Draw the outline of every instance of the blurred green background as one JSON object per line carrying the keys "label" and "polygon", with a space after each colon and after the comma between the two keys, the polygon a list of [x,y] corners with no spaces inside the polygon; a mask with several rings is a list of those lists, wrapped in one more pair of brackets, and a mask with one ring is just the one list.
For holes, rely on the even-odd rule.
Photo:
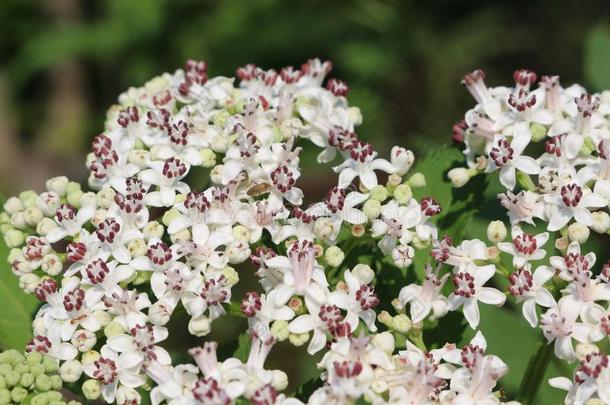
{"label": "blurred green background", "polygon": [[[334,62],[333,76],[347,81],[350,86],[349,102],[362,108],[364,122],[358,133],[385,154],[394,143],[413,148],[420,157],[450,141],[451,127],[474,102],[459,83],[464,73],[478,67],[486,70],[489,85],[512,84],[512,72],[518,68],[530,68],[541,74],[559,74],[563,83],[581,82],[594,91],[610,87],[610,2],[606,0],[583,1],[383,0],[331,1],[295,1],[263,0],[259,1],[131,0],[86,1],[68,0],[1,0],[0,5],[0,189],[7,195],[26,188],[41,189],[47,177],[64,174],[82,182],[86,177],[84,158],[92,138],[103,130],[105,111],[125,88],[142,84],[155,75],[181,67],[187,58],[208,60],[210,75],[233,75],[236,67],[251,62],[266,68],[296,65],[315,56]],[[513,309],[498,314],[485,310],[482,319],[492,348],[505,358],[514,371],[504,382],[508,391],[514,393],[539,334],[528,328]],[[300,184],[307,193],[323,195],[335,177],[316,175],[324,168],[314,164],[312,153]],[[483,237],[485,220],[496,219],[494,210],[481,209],[484,219],[469,226],[468,235]],[[539,404],[559,404],[561,393],[545,388],[538,397]],[[16,280],[5,267],[0,274],[0,288],[11,291]],[[0,330],[2,346],[18,345],[25,336],[4,338]],[[33,302],[15,298],[26,316]],[[232,339],[232,328],[221,328],[227,340]],[[279,367],[286,359],[277,357],[271,363]],[[557,364],[548,375],[556,375],[561,371]]]}

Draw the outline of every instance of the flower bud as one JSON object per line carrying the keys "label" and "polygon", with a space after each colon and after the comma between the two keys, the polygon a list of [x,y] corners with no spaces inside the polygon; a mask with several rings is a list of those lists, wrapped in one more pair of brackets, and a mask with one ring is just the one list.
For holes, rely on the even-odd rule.
{"label": "flower bud", "polygon": [[589,343],[578,343],[575,348],[575,352],[577,357],[579,361],[583,361],[586,356],[590,354],[597,353],[599,352],[599,348],[595,344]]}
{"label": "flower bud", "polygon": [[138,238],[132,240],[127,244],[127,248],[131,256],[131,257],[135,257],[144,256],[146,253],[148,248],[146,242],[142,239]]}
{"label": "flower bud", "polygon": [[568,226],[568,236],[571,241],[577,241],[580,245],[586,242],[590,234],[589,228],[579,223],[576,222]]}
{"label": "flower bud", "polygon": [[33,227],[37,225],[43,218],[43,213],[39,208],[35,207],[28,207],[24,212],[24,217],[25,221],[28,225]]}
{"label": "flower bud", "polygon": [[96,203],[99,207],[104,209],[108,209],[113,202],[115,197],[116,193],[111,187],[103,187],[96,195]]}
{"label": "flower bud", "polygon": [[71,205],[78,209],[81,207],[81,200],[84,195],[83,191],[80,190],[76,190],[69,193],[66,198],[66,201]]}
{"label": "flower bud", "polygon": [[272,387],[276,389],[278,391],[282,391],[286,389],[288,385],[288,379],[287,375],[284,371],[277,369],[276,370],[272,370],[272,379],[271,383]]}
{"label": "flower bud", "polygon": [[539,123],[533,122],[530,126],[530,131],[532,138],[531,137],[532,142],[539,142],[545,139],[546,137],[546,129],[543,125]]}
{"label": "flower bud", "polygon": [[360,108],[355,106],[353,106],[348,108],[348,117],[350,121],[351,122],[356,126],[360,125],[362,122],[362,114]]}
{"label": "flower bud", "polygon": [[107,324],[104,329],[104,335],[108,338],[119,335],[124,333],[125,331],[123,327],[120,323],[114,321]]}
{"label": "flower bud", "polygon": [[231,286],[232,286],[236,285],[239,281],[239,274],[234,268],[229,266],[225,266],[222,271],[222,274],[225,278],[227,283]]}
{"label": "flower bud", "polygon": [[32,190],[27,190],[27,191],[20,192],[19,197],[23,204],[25,208],[36,206],[35,205],[38,199],[38,194]]}
{"label": "flower bud", "polygon": [[447,174],[451,182],[453,187],[458,188],[462,187],[467,184],[471,177],[470,172],[468,169],[460,167],[449,170]]}
{"label": "flower bud", "polygon": [[169,226],[170,223],[175,219],[181,215],[181,214],[177,209],[173,208],[172,208],[167,211],[163,214],[162,221],[165,226]]}
{"label": "flower bud", "polygon": [[172,313],[172,309],[165,303],[161,301],[157,301],[149,307],[148,314],[149,318],[152,324],[159,326],[165,325],[170,319]]}
{"label": "flower bud", "polygon": [[135,149],[128,152],[128,162],[134,164],[141,168],[145,168],[147,164],[151,159],[151,152],[141,149]]}
{"label": "flower bud", "polygon": [[298,334],[292,333],[289,336],[289,340],[292,345],[296,347],[299,347],[305,344],[309,339],[309,333],[305,332],[307,333],[302,333]]}
{"label": "flower bud", "polygon": [[25,208],[23,203],[19,198],[15,197],[10,197],[5,203],[3,207],[5,211],[9,214],[15,214],[15,213],[23,211]]}
{"label": "flower bud", "polygon": [[421,173],[417,172],[418,173],[415,173],[409,178],[408,183],[411,187],[416,188],[421,188],[425,187],[427,183],[426,182],[425,176]]}
{"label": "flower bud", "polygon": [[188,324],[188,329],[190,334],[196,336],[201,337],[207,335],[211,331],[211,327],[209,319],[205,315],[201,315],[201,316],[191,319]]}
{"label": "flower bud", "polygon": [[359,264],[355,265],[351,273],[358,279],[361,284],[367,285],[372,282],[374,277],[374,273],[372,269],[369,265],[364,264]]}
{"label": "flower bud", "polygon": [[386,185],[389,192],[393,191],[396,187],[402,183],[402,177],[399,175],[395,173],[388,175],[388,179]]}
{"label": "flower bud", "polygon": [[593,221],[591,225],[591,229],[598,233],[607,233],[610,228],[610,216],[607,212],[603,211],[596,211],[592,213]]}
{"label": "flower bud", "polygon": [[25,215],[25,211],[22,211],[11,215],[10,220],[10,224],[15,228],[20,229],[24,229],[26,228],[28,224],[27,224]]}
{"label": "flower bud", "polygon": [[66,361],[61,365],[60,370],[60,375],[62,380],[66,382],[71,383],[75,382],[81,377],[83,369],[82,368],[82,364],[77,360],[73,360]]}
{"label": "flower bud", "polygon": [[108,216],[108,211],[105,209],[97,209],[94,213],[94,214],[90,221],[96,227],[97,227],[102,223],[105,221]]}
{"label": "flower bud", "polygon": [[401,268],[408,267],[412,263],[415,253],[415,251],[413,247],[409,245],[398,245],[392,250],[391,255],[394,261],[395,265]]}
{"label": "flower bud", "polygon": [[227,150],[229,145],[227,137],[223,136],[215,136],[212,140],[211,148],[214,152],[222,154],[226,153]]}
{"label": "flower bud", "polygon": [[565,251],[567,248],[569,244],[568,238],[566,237],[560,237],[555,240],[555,245],[554,243],[555,248],[561,251]]}
{"label": "flower bud", "polygon": [[365,232],[365,228],[364,225],[360,224],[355,224],[351,226],[351,232],[354,237],[359,237],[363,236]]}
{"label": "flower bud", "polygon": [[371,221],[379,216],[381,211],[381,204],[378,200],[368,199],[363,205],[362,210],[367,217],[368,220]]}
{"label": "flower bud", "polygon": [[94,363],[96,361],[101,357],[100,353],[95,350],[91,350],[84,353],[83,352],[82,358],[81,360],[83,365],[90,364]]}
{"label": "flower bud", "polygon": [[402,147],[394,146],[391,150],[391,162],[395,169],[397,174],[401,176],[408,172],[414,162],[414,156],[413,152]]}
{"label": "flower bud", "polygon": [[216,155],[213,150],[205,148],[200,151],[200,153],[202,161],[201,165],[205,168],[211,168],[215,166],[216,164]]}
{"label": "flower bud", "polygon": [[382,185],[377,185],[371,190],[369,195],[370,199],[382,202],[387,199],[388,195],[388,192],[386,188]]}
{"label": "flower bud", "polygon": [[249,229],[242,225],[237,225],[233,227],[232,231],[233,237],[237,240],[242,241],[248,243],[250,239],[250,233]]}
{"label": "flower bud", "polygon": [[47,190],[57,193],[60,196],[64,196],[69,183],[69,179],[64,176],[59,176],[50,179],[46,181],[45,185]]}
{"label": "flower bud", "polygon": [[44,256],[41,263],[41,267],[42,271],[51,276],[55,276],[60,274],[63,269],[63,264],[60,258],[56,254],[52,253]]}
{"label": "flower bud", "polygon": [[175,243],[180,240],[187,241],[192,238],[191,237],[191,233],[188,228],[174,234],[170,235],[170,240],[174,243]]}
{"label": "flower bud", "polygon": [[505,225],[501,220],[496,220],[490,222],[487,228],[487,238],[493,243],[497,243],[502,241],[506,238],[507,234],[507,230]]}
{"label": "flower bud", "polygon": [[392,323],[393,325],[393,329],[400,333],[407,333],[411,329],[412,325],[411,321],[407,315],[405,314],[400,314],[395,316],[394,315]]}
{"label": "flower bud", "polygon": [[211,169],[210,178],[214,184],[221,184],[222,182],[222,174],[224,169],[224,165],[218,165]]}
{"label": "flower bud", "polygon": [[96,400],[100,397],[101,391],[101,385],[99,381],[93,379],[89,379],[83,383],[82,388],[82,392],[86,399],[92,401]]}
{"label": "flower bud", "polygon": [[133,404],[141,404],[141,397],[139,393],[133,388],[128,387],[124,386],[120,386],[117,390],[116,399],[116,403],[120,405]]}
{"label": "flower bud", "polygon": [[377,317],[378,321],[380,322],[387,327],[391,329],[395,328],[394,327],[393,322],[394,322],[393,318],[387,311],[383,310],[384,311],[381,311]]}
{"label": "flower bud", "polygon": [[314,233],[317,238],[323,240],[329,238],[334,232],[334,228],[332,222],[329,218],[325,217],[321,217],[316,220],[314,224]]}
{"label": "flower bud", "polygon": [[283,320],[277,320],[272,323],[271,328],[271,334],[279,341],[284,341],[288,338],[290,333],[288,327],[288,322],[287,322]]}
{"label": "flower bud", "polygon": [[345,257],[344,253],[341,249],[336,246],[331,246],[326,250],[325,255],[325,259],[328,265],[333,266],[331,267],[336,267],[340,266],[343,261]]}
{"label": "flower bud", "polygon": [[238,264],[243,262],[249,258],[251,254],[251,251],[249,247],[249,244],[243,241],[236,240],[228,244],[225,252],[230,263],[233,264]]}
{"label": "flower bud", "polygon": [[94,347],[97,342],[96,333],[83,329],[74,334],[71,340],[71,344],[79,351],[84,353],[90,351]]}
{"label": "flower bud", "polygon": [[19,278],[19,284],[20,288],[29,293],[33,293],[35,289],[38,285],[40,282],[40,277],[33,273],[30,273],[22,275]]}
{"label": "flower bud", "polygon": [[409,202],[413,196],[413,194],[411,188],[408,184],[401,184],[396,187],[393,194],[397,202],[401,204],[405,204]]}
{"label": "flower bud", "polygon": [[50,218],[44,218],[37,224],[36,229],[37,233],[42,236],[46,236],[50,231],[58,227],[57,223],[52,219]]}
{"label": "flower bud", "polygon": [[380,333],[375,334],[372,342],[374,346],[380,349],[386,353],[386,354],[391,355],[395,348],[395,340],[393,335],[389,332],[385,331]]}

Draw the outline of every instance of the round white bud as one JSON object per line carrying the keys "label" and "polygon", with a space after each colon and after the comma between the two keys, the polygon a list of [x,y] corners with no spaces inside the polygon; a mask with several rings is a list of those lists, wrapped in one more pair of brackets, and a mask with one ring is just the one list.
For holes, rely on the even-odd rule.
{"label": "round white bud", "polygon": [[393,335],[389,332],[385,331],[380,333],[375,334],[372,341],[373,345],[385,352],[386,354],[391,355],[395,348],[395,340]]}
{"label": "round white bud", "polygon": [[37,224],[36,229],[37,233],[42,236],[46,236],[50,231],[58,227],[58,225],[53,219],[49,218],[44,218]]}
{"label": "round white bud", "polygon": [[590,227],[594,231],[598,233],[607,233],[610,228],[610,216],[607,212],[603,211],[596,211],[592,213],[593,221]]}
{"label": "round white bud", "polygon": [[396,174],[401,176],[408,172],[414,162],[415,158],[413,152],[402,147],[394,146],[391,150],[391,162],[396,170]]}
{"label": "round white bud", "polygon": [[5,202],[4,207],[4,211],[5,211],[10,214],[14,214],[18,212],[23,211],[25,208],[23,203],[19,198],[15,197],[11,197]]}
{"label": "round white bud", "polygon": [[151,305],[148,310],[148,315],[150,320],[152,324],[159,326],[165,325],[170,319],[172,312],[171,307],[167,304],[161,301],[157,301]]}
{"label": "round white bud", "polygon": [[487,228],[487,237],[491,242],[496,243],[503,241],[507,235],[507,229],[504,223],[500,220],[496,220],[490,222]]}
{"label": "round white bud", "polygon": [[465,168],[458,167],[450,170],[447,174],[454,188],[458,188],[462,187],[467,184],[470,178],[469,171]]}
{"label": "round white bud", "polygon": [[582,245],[584,243],[589,239],[590,231],[588,227],[576,222],[568,226],[568,236],[571,241],[575,241]]}
{"label": "round white bud", "polygon": [[46,189],[56,193],[60,196],[64,196],[66,194],[66,190],[69,183],[69,179],[64,176],[59,176],[50,179],[46,181]]}
{"label": "round white bud", "polygon": [[188,324],[188,328],[189,332],[192,335],[200,337],[207,335],[211,330],[211,325],[208,317],[202,315],[191,319]]}
{"label": "round white bud", "polygon": [[40,277],[35,274],[31,273],[26,274],[22,275],[19,278],[19,284],[20,288],[29,293],[33,293],[35,289],[38,285],[40,282]]}
{"label": "round white bud", "polygon": [[60,274],[63,269],[63,264],[58,256],[53,253],[51,253],[44,256],[41,263],[41,267],[42,271],[51,276],[55,276]]}
{"label": "round white bud", "polygon": [[331,267],[336,267],[340,266],[344,259],[345,255],[343,251],[338,247],[336,246],[330,246],[325,252],[325,259],[328,265],[333,266]]}
{"label": "round white bud", "polygon": [[71,344],[79,351],[83,353],[90,351],[94,347],[97,342],[96,334],[88,330],[82,329],[74,334],[71,340]]}
{"label": "round white bud", "polygon": [[238,264],[243,262],[249,258],[251,254],[251,251],[248,243],[240,240],[236,240],[228,244],[225,252],[230,263],[233,264]]}
{"label": "round white bud", "polygon": [[353,267],[352,273],[359,281],[362,284],[368,285],[373,281],[374,275],[372,268],[368,265],[360,263]]}
{"label": "round white bud", "polygon": [[81,376],[83,371],[82,364],[77,360],[73,359],[65,361],[61,366],[59,371],[61,379],[65,382],[72,383],[77,381]]}

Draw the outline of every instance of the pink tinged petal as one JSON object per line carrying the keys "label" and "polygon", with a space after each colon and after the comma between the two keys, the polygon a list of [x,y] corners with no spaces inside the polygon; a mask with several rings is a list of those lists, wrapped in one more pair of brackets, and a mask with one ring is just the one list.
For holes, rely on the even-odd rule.
{"label": "pink tinged petal", "polygon": [[370,190],[377,186],[378,182],[376,174],[372,171],[362,171],[359,175],[359,179],[366,189]]}
{"label": "pink tinged petal", "polygon": [[338,184],[339,188],[347,188],[352,182],[357,175],[356,171],[350,168],[346,168],[342,170],[341,171],[339,175]]}
{"label": "pink tinged petal", "polygon": [[375,324],[376,317],[376,313],[373,309],[369,309],[365,311],[360,313],[360,317],[364,322],[367,326],[370,331],[372,332],[376,332],[377,328]]}
{"label": "pink tinged petal", "polygon": [[376,159],[371,162],[371,168],[375,170],[380,170],[385,172],[389,174],[394,173],[396,170],[392,164],[388,161],[385,159]]}
{"label": "pink tinged petal", "polygon": [[410,302],[410,312],[413,324],[414,323],[422,322],[429,313],[431,309],[430,305],[416,298]]}
{"label": "pink tinged petal", "polygon": [[599,195],[595,194],[591,194],[585,195],[582,199],[580,205],[587,207],[600,208],[605,206],[609,203],[608,202],[605,198]]}
{"label": "pink tinged petal", "polygon": [[548,290],[544,289],[546,288],[540,288],[536,293],[535,301],[538,305],[549,308],[553,307],[556,303],[555,300]]}
{"label": "pink tinged petal", "polygon": [[511,165],[506,165],[501,168],[499,176],[500,181],[502,185],[508,189],[512,190],[516,184],[516,180],[515,167]]}
{"label": "pink tinged petal", "polygon": [[584,138],[582,135],[572,132],[567,135],[564,139],[563,143],[565,147],[566,156],[568,159],[572,159],[576,157],[579,153],[582,147],[584,142]]}
{"label": "pink tinged petal", "polygon": [[578,207],[573,209],[574,217],[577,222],[583,225],[588,226],[592,225],[593,223],[593,217],[590,211],[585,208]]}
{"label": "pink tinged petal", "polygon": [[490,265],[481,266],[476,268],[472,273],[476,280],[479,285],[483,285],[493,277],[495,273],[496,269],[494,265],[490,264]]}
{"label": "pink tinged petal", "polygon": [[515,156],[520,156],[525,149],[531,141],[531,136],[528,128],[523,128],[520,134],[515,134],[512,140],[511,144],[511,148],[512,148]]}
{"label": "pink tinged petal", "polygon": [[160,190],[160,199],[162,206],[168,207],[174,204],[176,193],[174,189],[169,187],[161,187]]}
{"label": "pink tinged petal", "polygon": [[313,316],[309,314],[305,314],[300,316],[296,318],[290,323],[288,327],[290,332],[295,334],[299,334],[306,333],[314,329],[314,320]]}
{"label": "pink tinged petal", "polygon": [[554,346],[554,351],[555,355],[559,358],[570,362],[576,359],[576,355],[572,346],[571,337],[565,336],[557,336]]}
{"label": "pink tinged petal", "polygon": [[333,292],[328,296],[328,300],[329,304],[335,305],[340,308],[345,309],[349,307],[350,302],[349,297],[346,293],[340,292]]}
{"label": "pink tinged petal", "polygon": [[535,302],[533,299],[527,299],[523,304],[522,309],[522,313],[524,317],[530,325],[532,327],[536,327],[538,323],[538,319]]}
{"label": "pink tinged petal", "polygon": [[487,287],[483,287],[479,289],[477,295],[477,299],[482,302],[491,305],[502,306],[506,300],[506,296],[498,290],[494,288]]}
{"label": "pink tinged petal", "polygon": [[180,215],[172,220],[169,224],[167,230],[169,234],[174,234],[179,232],[189,227],[191,223],[190,219],[183,215]]}
{"label": "pink tinged petal", "polygon": [[361,211],[357,209],[353,208],[344,208],[342,212],[342,216],[344,221],[352,224],[364,224],[367,220],[367,216]]}
{"label": "pink tinged petal", "polygon": [[60,343],[53,354],[60,360],[69,360],[73,359],[77,356],[78,352],[78,351],[75,347],[68,343]]}
{"label": "pink tinged petal", "polygon": [[549,383],[552,387],[564,390],[566,391],[570,391],[572,385],[572,381],[569,379],[565,377],[556,377],[548,380]]}
{"label": "pink tinged petal", "polygon": [[114,336],[110,337],[107,341],[108,346],[113,350],[117,352],[132,352],[136,350],[136,345],[135,347],[134,341],[132,337],[125,334],[121,334]]}
{"label": "pink tinged petal", "polygon": [[124,371],[119,374],[119,378],[122,385],[131,388],[136,388],[144,384],[145,378],[133,372],[128,371]]}
{"label": "pink tinged petal", "polygon": [[572,211],[564,207],[558,207],[551,215],[548,225],[547,229],[550,231],[557,231],[563,228],[570,220],[573,216]]}
{"label": "pink tinged petal", "polygon": [[327,339],[325,334],[316,328],[313,333],[313,336],[308,346],[307,350],[309,354],[314,354],[321,350],[326,344]]}
{"label": "pink tinged petal", "polygon": [[480,321],[480,315],[477,300],[475,299],[466,299],[464,302],[463,312],[466,319],[472,329],[476,329]]}
{"label": "pink tinged petal", "polygon": [[536,161],[532,158],[528,156],[520,156],[516,159],[514,164],[516,168],[522,172],[529,174],[538,174],[540,171],[540,167]]}
{"label": "pink tinged petal", "polygon": [[162,202],[161,201],[161,197],[160,192],[156,191],[152,191],[154,192],[150,192],[144,196],[144,201],[143,199],[144,204],[149,205],[147,206],[159,207],[163,206]]}
{"label": "pink tinged petal", "polygon": [[477,332],[470,342],[470,343],[479,347],[485,350],[487,347],[487,343],[485,338],[481,331],[477,331]]}

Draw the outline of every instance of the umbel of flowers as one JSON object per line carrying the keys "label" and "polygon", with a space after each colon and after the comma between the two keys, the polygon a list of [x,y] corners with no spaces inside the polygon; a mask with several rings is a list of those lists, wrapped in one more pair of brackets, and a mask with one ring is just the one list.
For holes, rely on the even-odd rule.
{"label": "umbel of flowers", "polygon": [[[515,88],[487,89],[480,70],[467,76],[464,82],[479,103],[455,129],[455,138],[465,143],[468,166],[450,171],[451,181],[460,186],[480,172],[499,171],[502,184],[507,188],[500,201],[510,216],[512,241],[506,242],[507,229],[499,220],[489,224],[489,244],[480,240],[455,241],[439,233],[434,219],[442,209],[433,196],[414,199],[413,189],[427,186],[423,174],[410,172],[414,153],[396,145],[386,160],[354,132],[363,119],[358,109],[347,104],[348,85],[337,79],[326,79],[332,65],[313,58],[298,69],[265,70],[249,64],[237,70],[238,79],[208,76],[205,62],[188,61],[183,69],[153,79],[140,88],[130,88],[109,111],[103,134],[96,136],[86,162],[90,172],[88,189],[61,176],[49,180],[43,193],[28,191],[6,201],[0,227],[11,250],[8,260],[23,289],[43,302],[33,322],[34,335],[26,350],[55,359],[62,379],[80,388],[85,399],[136,405],[145,395],[154,404],[218,404],[251,403],[259,405],[328,404],[493,404],[506,403],[496,385],[509,369],[499,357],[486,352],[487,343],[481,332],[461,348],[453,342],[428,347],[421,330],[451,311],[461,311],[472,330],[479,328],[479,305],[503,306],[507,297],[523,303],[524,320],[540,328],[560,359],[582,362],[573,381],[557,379],[551,383],[569,390],[566,403],[583,404],[594,398],[610,401],[608,359],[595,345],[608,332],[609,265],[593,277],[594,254],[580,251],[590,231],[607,232],[610,216],[596,209],[606,206],[610,144],[604,143],[605,125],[603,97],[587,95],[581,87],[561,88],[557,78],[544,79],[539,89],[534,90],[535,74],[518,70]],[[306,347],[309,354],[321,353],[319,385],[308,397],[291,395],[286,372],[265,365],[277,342]],[[308,205],[299,186],[301,150],[311,144],[319,148],[318,163],[331,165],[338,178],[323,200]],[[216,343],[206,339],[217,318],[247,317],[248,356],[218,359]],[[175,313],[184,311],[189,315],[188,331],[204,341],[200,347],[185,349],[194,362],[176,365],[163,347],[172,330],[167,324]],[[375,290],[382,267],[414,274],[419,281],[398,287],[391,302],[382,302]],[[253,263],[258,280],[243,297],[232,294],[245,261]],[[530,143],[545,141],[545,153],[538,159],[528,156]],[[506,278],[510,286],[504,293],[493,286],[492,277]],[[521,225],[547,223],[549,228],[533,234]],[[357,252],[368,246],[371,258],[354,263]],[[428,265],[417,265],[416,252],[428,257]],[[500,259],[512,256],[511,267]]]}

